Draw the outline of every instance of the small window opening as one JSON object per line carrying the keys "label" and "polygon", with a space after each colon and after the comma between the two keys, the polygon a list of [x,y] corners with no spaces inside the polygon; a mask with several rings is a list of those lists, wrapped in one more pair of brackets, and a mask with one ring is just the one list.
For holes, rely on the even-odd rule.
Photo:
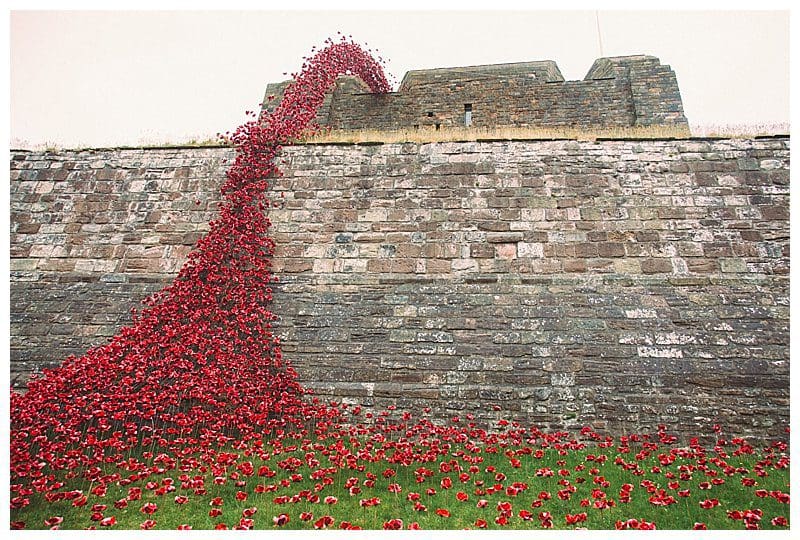
{"label": "small window opening", "polygon": [[441,125],[440,123],[436,123],[435,125],[435,129],[438,131],[439,130]]}
{"label": "small window opening", "polygon": [[472,122],[472,104],[464,104],[464,122],[466,127],[467,127],[471,126]]}
{"label": "small window opening", "polygon": [[427,117],[433,117],[433,112],[427,112]]}

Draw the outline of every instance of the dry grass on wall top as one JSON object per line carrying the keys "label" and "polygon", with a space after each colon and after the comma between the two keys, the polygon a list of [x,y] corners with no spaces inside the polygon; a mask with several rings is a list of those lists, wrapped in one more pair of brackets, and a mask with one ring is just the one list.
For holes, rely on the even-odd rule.
{"label": "dry grass on wall top", "polygon": [[586,141],[601,139],[682,139],[694,137],[706,137],[745,138],[789,134],[789,124],[761,124],[754,125],[694,126],[689,130],[682,126],[644,126],[601,128],[563,127],[505,127],[483,128],[445,127],[439,128],[402,129],[390,131],[369,129],[346,131],[342,130],[326,131],[302,139],[299,143],[304,144],[347,143],[391,143],[410,142],[419,143],[442,142],[465,142],[487,140],[526,140],[559,139]]}
{"label": "dry grass on wall top", "polygon": [[[742,139],[765,136],[788,136],[790,132],[789,123],[763,123],[758,124],[692,125],[688,130],[681,126],[646,126],[599,128],[571,127],[505,127],[483,128],[445,127],[438,129],[430,128],[387,130],[368,129],[358,130],[328,130],[301,138],[296,144],[328,144],[395,143],[410,142],[414,143],[463,142],[494,140],[566,140],[589,141],[600,139],[655,139],[722,138]],[[231,143],[218,137],[197,137],[190,140],[119,146],[114,148],[137,149],[232,147]],[[20,140],[15,146],[12,141],[12,149],[54,152],[66,150],[97,150],[101,147],[68,147],[52,142],[34,145]]]}

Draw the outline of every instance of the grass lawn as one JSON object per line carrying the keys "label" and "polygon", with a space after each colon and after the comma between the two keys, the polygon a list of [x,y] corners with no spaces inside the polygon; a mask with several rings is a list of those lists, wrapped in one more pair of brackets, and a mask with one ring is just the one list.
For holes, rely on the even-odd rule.
{"label": "grass lawn", "polygon": [[26,506],[12,498],[11,527],[81,529],[89,527],[117,529],[235,528],[272,529],[350,528],[493,529],[587,528],[594,529],[635,528],[652,525],[659,529],[690,529],[701,523],[710,529],[787,528],[789,512],[789,462],[786,444],[776,442],[763,448],[750,446],[747,441],[718,434],[716,445],[682,444],[662,431],[648,436],[610,439],[585,428],[580,434],[548,434],[513,424],[496,425],[491,433],[470,425],[468,418],[442,426],[405,417],[390,422],[388,412],[367,424],[343,425],[333,424],[267,437],[236,448],[202,449],[188,444],[180,457],[160,454],[157,447],[134,456],[112,456],[106,469],[57,471],[43,492],[11,493],[30,502]]}

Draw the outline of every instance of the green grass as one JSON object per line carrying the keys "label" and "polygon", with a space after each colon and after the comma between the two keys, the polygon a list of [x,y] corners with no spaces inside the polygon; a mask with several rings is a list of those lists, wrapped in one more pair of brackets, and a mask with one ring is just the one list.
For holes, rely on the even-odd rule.
{"label": "green grass", "polygon": [[[29,494],[30,505],[11,512],[11,521],[24,521],[27,529],[46,528],[44,521],[52,516],[63,516],[62,529],[80,529],[99,524],[91,519],[91,505],[104,504],[109,507],[101,514],[117,518],[115,529],[138,529],[147,516],[140,511],[145,502],[155,502],[159,508],[153,515],[157,529],[174,529],[185,523],[196,529],[212,529],[220,523],[235,527],[246,508],[255,507],[254,529],[277,529],[272,518],[285,513],[290,519],[284,529],[312,528],[315,520],[327,514],[334,518],[333,529],[345,521],[365,529],[380,529],[389,519],[402,518],[405,528],[414,521],[423,529],[451,529],[474,528],[477,519],[486,520],[489,529],[540,529],[539,512],[551,512],[553,529],[575,528],[567,524],[564,515],[587,512],[587,521],[578,525],[593,529],[614,529],[616,521],[634,518],[654,522],[659,529],[691,529],[695,522],[704,522],[710,529],[743,529],[743,521],[729,518],[726,511],[760,508],[764,513],[759,525],[764,529],[776,528],[769,522],[776,516],[789,517],[789,505],[770,497],[757,497],[756,489],[788,492],[789,468],[774,468],[775,460],[764,468],[765,476],[756,476],[754,467],[765,457],[759,452],[724,458],[721,463],[712,463],[718,454],[706,448],[706,457],[677,457],[671,465],[660,466],[658,455],[670,453],[670,447],[663,445],[649,455],[636,459],[637,448],[620,454],[616,446],[562,451],[548,447],[541,458],[531,454],[519,454],[520,467],[512,467],[508,453],[525,452],[538,448],[527,444],[453,444],[434,454],[428,446],[418,445],[398,448],[393,442],[370,442],[367,438],[354,439],[342,445],[352,455],[370,450],[351,465],[356,468],[336,467],[323,453],[324,447],[334,448],[342,439],[325,438],[287,452],[284,446],[267,443],[268,459],[231,450],[239,456],[238,463],[252,461],[254,474],[239,476],[244,485],[235,486],[235,467],[229,467],[224,485],[214,484],[212,471],[188,470],[185,475],[203,477],[207,493],[200,495],[180,486],[181,465],[130,484],[142,488],[142,498],[121,509],[114,508],[114,502],[127,496],[129,487],[110,483],[104,496],[90,494],[96,484],[80,478],[69,480],[62,490],[79,489],[89,497],[86,506],[75,508],[69,500],[49,503],[38,493]],[[641,484],[646,479],[676,498],[676,503],[663,508],[649,502],[650,495]],[[580,507],[582,498],[594,503],[593,489],[601,489],[616,505],[610,508]],[[694,470],[691,479],[677,480],[680,486],[668,487],[667,472],[679,477],[682,467],[695,467],[704,463],[708,471]],[[275,497],[296,495],[302,491],[319,495],[319,502],[274,503]],[[513,516],[505,527],[496,524],[497,505],[504,500],[512,504]],[[177,489],[161,496],[144,487],[147,482],[163,483],[163,478],[172,478]],[[302,481],[278,465],[291,456],[304,463],[296,471]],[[462,482],[457,471],[440,472],[441,462],[456,462],[470,477]],[[222,516],[209,517],[211,499],[223,497]],[[576,488],[567,501],[557,497],[564,479]],[[630,503],[619,502],[620,487],[627,482],[633,485]],[[408,492],[417,492],[427,511],[417,511],[407,498]],[[362,493],[351,495],[345,485],[349,477],[356,478]],[[518,481],[529,487],[513,497],[504,490]],[[637,465],[638,475],[614,463],[617,457]],[[476,495],[476,491],[498,483],[504,486],[498,493]],[[362,508],[358,501],[377,496],[382,502],[377,506]],[[707,510],[700,507],[700,500],[718,498],[719,506]],[[707,490],[700,489],[700,482],[709,482],[716,477],[726,481]],[[256,475],[262,464],[277,473],[271,478]],[[422,466],[434,473],[419,483],[416,472]],[[336,468],[316,479],[309,478],[313,471],[328,467]],[[552,495],[537,508],[531,508],[542,491]],[[277,486],[274,492],[256,493],[258,484]],[[465,456],[474,461],[480,472],[469,473]],[[520,519],[519,510],[529,510],[533,515],[531,522]],[[447,476],[453,481],[451,489],[442,489],[440,481]],[[742,477],[755,478],[757,486],[743,486]],[[181,505],[174,501],[176,495],[186,495],[190,501]],[[724,473],[724,464],[748,472]],[[376,478],[373,487],[363,485],[370,472]],[[588,459],[589,454],[608,457],[602,463]],[[301,512],[313,513],[313,519],[305,522],[300,519]],[[391,493],[387,487],[396,482],[403,492]],[[551,468],[553,476],[536,475],[542,468]],[[437,516],[436,509],[449,509],[450,517]],[[326,495],[338,498],[337,504],[324,504]],[[678,490],[690,489],[690,497],[679,497]],[[248,494],[245,501],[235,499],[238,491]],[[480,498],[489,502],[482,509],[475,506]],[[416,454],[432,461],[423,462],[410,458]],[[469,499],[461,502],[456,493],[465,492]],[[388,468],[396,472],[390,479],[383,475]],[[120,472],[112,464],[105,473]],[[603,488],[598,477],[603,477],[609,486]],[[428,487],[436,490],[434,495],[425,494]],[[735,447],[725,447],[727,453],[732,455]],[[406,463],[391,463],[402,456]],[[559,476],[558,470],[568,471],[568,476]],[[496,472],[507,477],[497,481]],[[325,486],[322,477],[330,478]]]}

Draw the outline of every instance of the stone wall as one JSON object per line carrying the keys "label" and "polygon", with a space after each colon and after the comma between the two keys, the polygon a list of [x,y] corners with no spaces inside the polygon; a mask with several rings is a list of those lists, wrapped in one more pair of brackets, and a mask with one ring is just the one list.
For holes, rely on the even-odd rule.
{"label": "stone wall", "polygon": [[[371,94],[366,86],[355,77],[341,77],[316,118],[320,124],[339,130],[463,127],[465,123],[465,105],[470,107],[472,126],[476,128],[506,126],[531,127],[592,127],[601,128],[662,125],[687,128],[675,73],[652,55],[599,58],[582,81],[565,81],[556,64],[550,61],[410,71],[405,76],[397,92],[380,95]],[[268,84],[263,107],[271,112],[277,106],[289,81],[287,82]]]}
{"label": "stone wall", "polygon": [[[369,406],[431,407],[442,417],[471,412],[484,419],[501,414],[553,428],[591,424],[615,433],[635,432],[664,423],[686,435],[705,431],[716,421],[744,434],[779,436],[789,417],[789,140],[574,141],[300,146],[284,149],[285,176],[275,181],[276,208],[269,213],[277,245],[275,267],[283,282],[274,298],[286,357],[293,362],[305,384],[322,395],[358,401]],[[168,283],[213,215],[230,149],[96,150],[54,154],[13,152],[11,164],[11,379],[21,383],[33,367],[53,364],[107,338],[129,319],[128,311],[146,295]]]}

